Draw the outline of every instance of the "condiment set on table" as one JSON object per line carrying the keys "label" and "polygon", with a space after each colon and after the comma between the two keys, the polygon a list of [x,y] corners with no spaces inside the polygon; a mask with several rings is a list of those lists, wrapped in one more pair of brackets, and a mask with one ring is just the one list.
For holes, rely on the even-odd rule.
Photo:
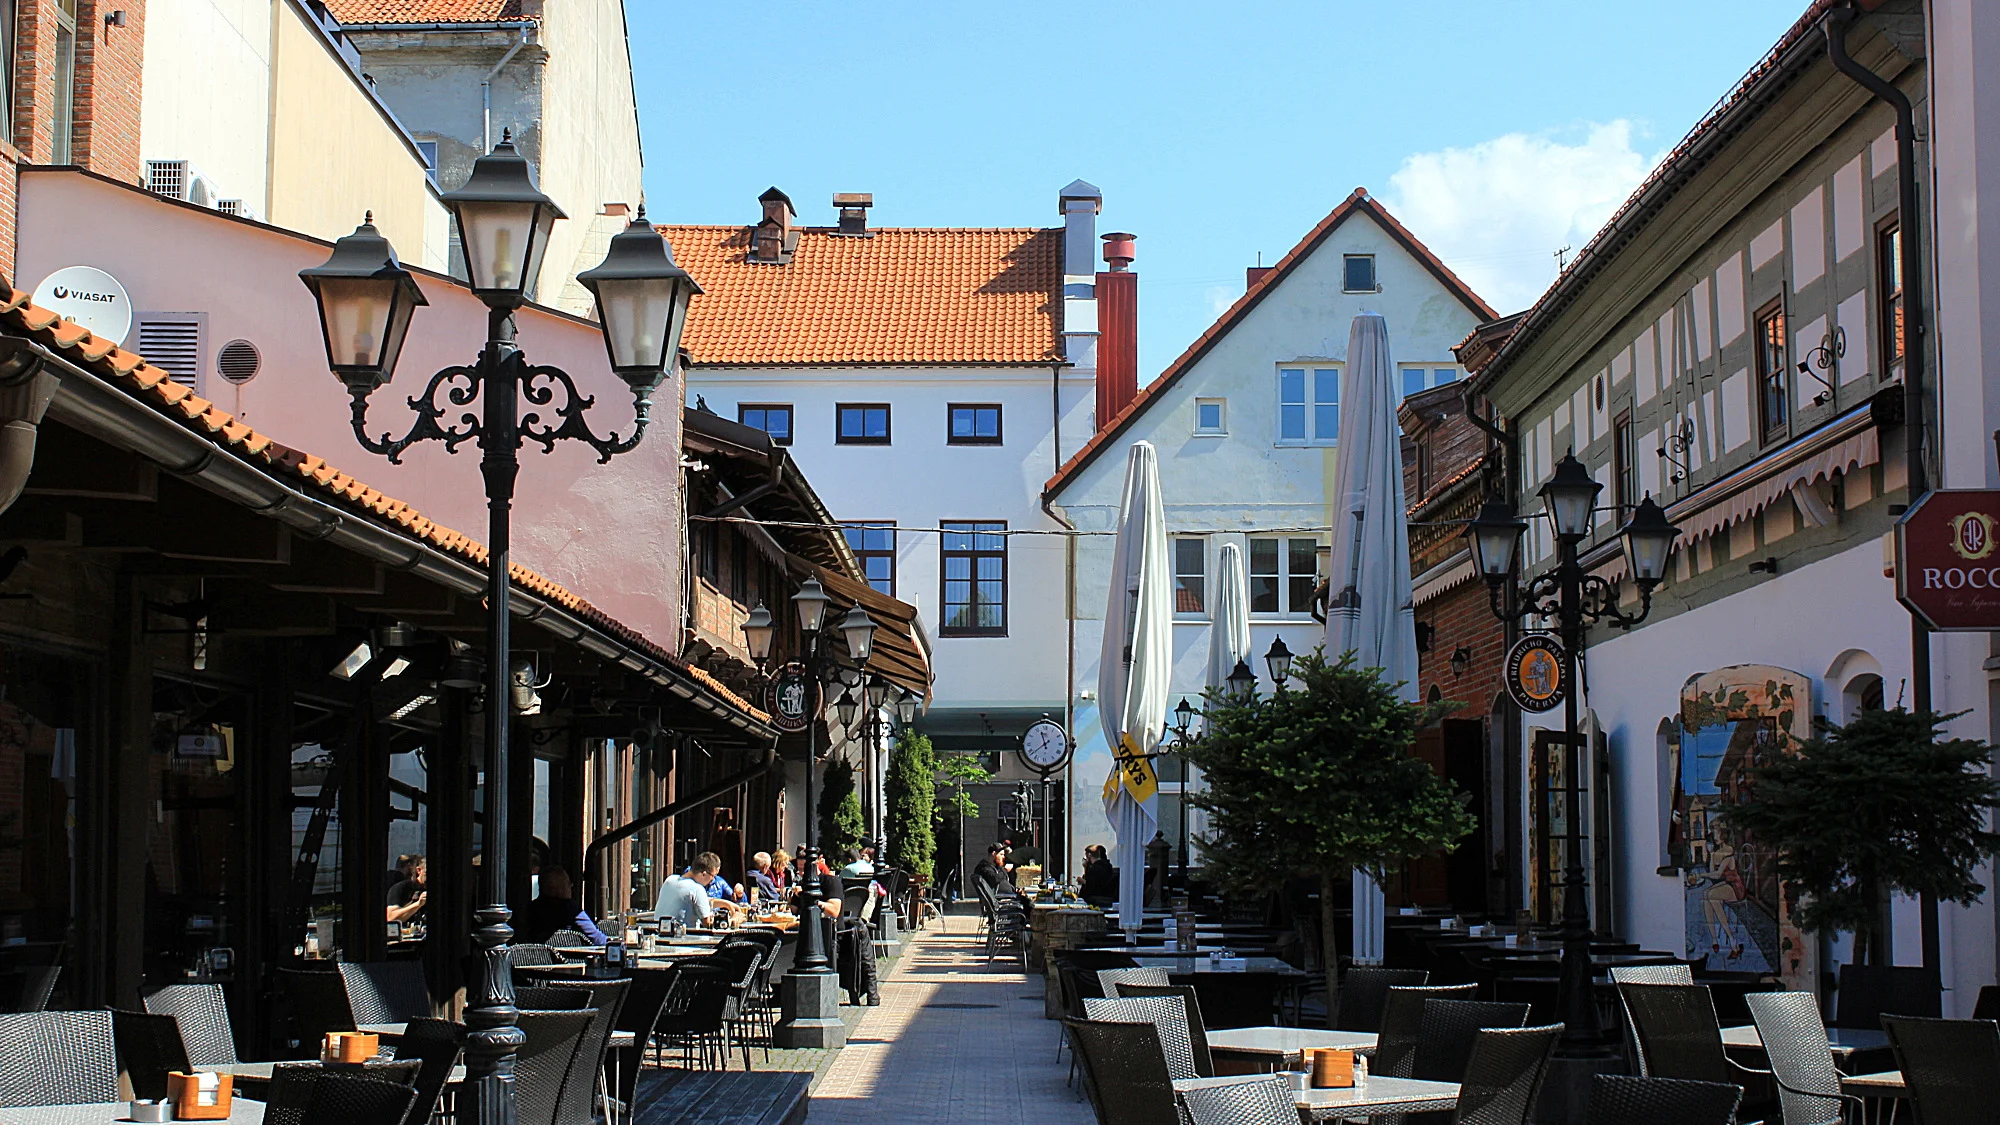
{"label": "condiment set on table", "polygon": [[128,1105],[128,1119],[137,1122],[156,1122],[202,1120],[226,1120],[231,1113],[233,1095],[231,1075],[208,1072],[174,1072],[168,1074],[168,1097],[160,1100],[134,1099]]}
{"label": "condiment set on table", "polygon": [[1308,1048],[1301,1053],[1303,1069],[1283,1072],[1291,1090],[1301,1093],[1310,1089],[1347,1088],[1365,1088],[1367,1077],[1367,1058],[1350,1049],[1338,1048]]}

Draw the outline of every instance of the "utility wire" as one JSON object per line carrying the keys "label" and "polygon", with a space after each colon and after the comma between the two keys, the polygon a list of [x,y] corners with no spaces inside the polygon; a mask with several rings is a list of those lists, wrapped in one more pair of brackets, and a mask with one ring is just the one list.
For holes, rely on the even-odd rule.
{"label": "utility wire", "polygon": [[[689,521],[748,524],[766,528],[843,531],[872,528],[900,533],[996,536],[1115,537],[1117,530],[1086,530],[1026,528],[987,530],[970,527],[954,528],[911,526],[883,522],[857,521],[851,523],[772,520],[733,515],[715,516],[690,514]],[[1193,528],[1169,531],[1169,535],[1210,534],[1234,534],[1257,535],[1326,533],[1334,530],[1330,525],[1254,528]],[[1463,527],[1469,520],[1409,521],[1410,527]]]}

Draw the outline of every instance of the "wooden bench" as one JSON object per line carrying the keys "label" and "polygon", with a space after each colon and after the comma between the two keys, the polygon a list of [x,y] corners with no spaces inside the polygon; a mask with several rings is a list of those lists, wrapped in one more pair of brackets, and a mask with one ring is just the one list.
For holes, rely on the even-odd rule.
{"label": "wooden bench", "polygon": [[706,1125],[801,1125],[806,1120],[810,1074],[799,1072],[690,1072],[670,1070],[646,1070],[638,1077],[630,1125],[669,1125],[698,1121]]}

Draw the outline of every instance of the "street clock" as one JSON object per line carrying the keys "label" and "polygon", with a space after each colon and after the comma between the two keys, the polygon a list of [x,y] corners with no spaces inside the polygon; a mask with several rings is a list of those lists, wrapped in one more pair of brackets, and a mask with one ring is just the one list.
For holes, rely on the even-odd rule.
{"label": "street clock", "polygon": [[1019,753],[1023,761],[1032,769],[1045,775],[1060,769],[1069,757],[1071,750],[1069,737],[1060,723],[1045,717],[1031,725],[1023,736]]}

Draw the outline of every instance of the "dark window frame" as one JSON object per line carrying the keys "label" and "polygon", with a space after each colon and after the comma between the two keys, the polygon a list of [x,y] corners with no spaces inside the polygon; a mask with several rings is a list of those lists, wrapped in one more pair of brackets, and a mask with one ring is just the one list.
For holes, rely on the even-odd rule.
{"label": "dark window frame", "polygon": [[[835,443],[845,445],[891,445],[893,436],[893,417],[890,404],[881,402],[838,402],[835,411]],[[879,437],[867,436],[848,437],[844,434],[842,422],[845,414],[851,410],[863,411],[863,428],[866,428],[866,411],[879,410],[883,413],[883,435]]]}
{"label": "dark window frame", "polygon": [[1902,235],[1899,211],[1878,222],[1875,227],[1874,248],[1876,256],[1875,281],[1875,300],[1882,355],[1881,374],[1883,378],[1900,377],[1900,369],[1904,363],[1907,340],[1905,328],[1904,295],[1901,273],[1900,239]]}
{"label": "dark window frame", "polygon": [[[1381,291],[1379,273],[1376,267],[1376,254],[1342,254],[1342,293],[1375,293]],[[1365,287],[1351,287],[1350,264],[1357,261],[1367,262],[1369,284]]]}
{"label": "dark window frame", "polygon": [[873,588],[874,579],[867,574],[867,560],[871,558],[886,558],[889,566],[888,583],[889,589],[882,592],[891,597],[895,597],[899,574],[897,560],[898,549],[897,524],[894,520],[842,520],[843,536],[850,529],[867,529],[886,530],[891,534],[887,550],[872,549],[856,545],[850,535],[848,539],[849,545],[862,567],[863,580]]}
{"label": "dark window frame", "polygon": [[[938,634],[942,637],[1004,637],[1008,635],[1008,606],[1010,594],[1010,565],[1007,538],[1008,523],[1003,520],[943,520],[939,525],[945,535],[940,537],[940,619]],[[999,626],[952,626],[952,603],[948,597],[949,577],[949,560],[956,557],[971,559],[968,581],[975,599],[968,605],[977,605],[978,563],[981,558],[997,557],[1000,561]],[[971,536],[999,534],[1001,544],[1000,551],[950,550],[947,536],[955,534]]]}
{"label": "dark window frame", "polygon": [[[1785,440],[1790,434],[1791,404],[1789,329],[1785,298],[1779,296],[1758,309],[1753,319],[1753,352],[1757,421],[1760,444],[1766,445]],[[1774,359],[1771,329],[1776,328],[1776,355]]]}
{"label": "dark window frame", "polygon": [[[796,435],[796,411],[793,403],[754,403],[739,403],[737,409],[739,424],[750,426],[766,433],[771,439],[774,445],[783,446],[791,445]],[[788,421],[787,433],[782,439],[771,433],[768,427],[747,421],[746,412],[753,410],[766,412],[783,411]]]}
{"label": "dark window frame", "polygon": [[1631,408],[1627,408],[1614,417],[1612,428],[1613,500],[1620,524],[1627,519],[1639,500],[1636,455],[1636,439]]}
{"label": "dark window frame", "polygon": [[[947,443],[951,445],[976,445],[995,446],[1004,444],[1004,416],[1003,405],[998,403],[948,403],[947,408]],[[957,412],[962,410],[974,411],[974,428],[977,429],[978,417],[977,412],[991,410],[994,417],[994,435],[963,437],[957,436],[955,424]]]}

